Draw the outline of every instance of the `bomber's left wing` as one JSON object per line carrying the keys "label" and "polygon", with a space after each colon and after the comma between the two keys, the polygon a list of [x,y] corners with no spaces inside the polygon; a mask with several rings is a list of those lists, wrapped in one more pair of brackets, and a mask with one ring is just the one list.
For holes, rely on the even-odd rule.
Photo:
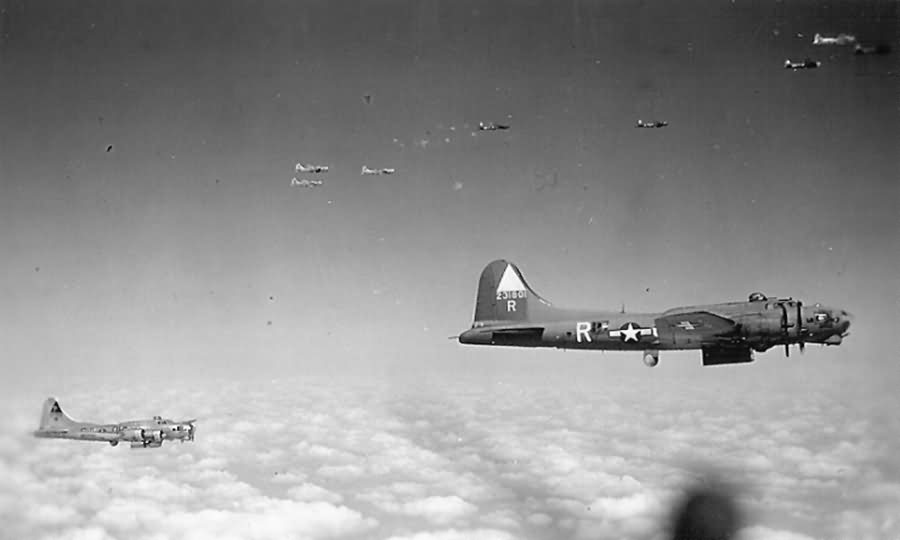
{"label": "bomber's left wing", "polygon": [[732,319],[706,311],[691,311],[687,312],[665,313],[654,321],[658,330],[666,330],[677,333],[689,333],[696,334],[701,337],[727,337],[737,329],[737,323]]}

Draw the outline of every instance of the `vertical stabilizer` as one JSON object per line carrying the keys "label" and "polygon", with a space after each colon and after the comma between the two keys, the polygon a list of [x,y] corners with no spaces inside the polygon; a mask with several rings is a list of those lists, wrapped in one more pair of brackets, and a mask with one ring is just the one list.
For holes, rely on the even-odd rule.
{"label": "vertical stabilizer", "polygon": [[75,423],[72,419],[67,416],[62,410],[56,398],[50,397],[44,401],[39,430],[51,430],[57,428],[66,427]]}
{"label": "vertical stabilizer", "polygon": [[548,302],[535,293],[528,285],[518,268],[512,263],[505,260],[495,260],[487,265],[482,272],[479,282],[474,319],[476,323],[495,322],[525,322],[551,306]]}

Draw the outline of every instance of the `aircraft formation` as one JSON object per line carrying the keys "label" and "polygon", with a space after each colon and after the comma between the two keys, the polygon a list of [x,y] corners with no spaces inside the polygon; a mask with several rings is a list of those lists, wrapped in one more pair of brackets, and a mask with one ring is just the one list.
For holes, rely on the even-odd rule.
{"label": "aircraft formation", "polygon": [[50,397],[44,402],[39,428],[32,434],[38,438],[48,438],[104,442],[116,447],[121,442],[130,443],[132,448],[159,448],[165,440],[193,441],[195,436],[195,425],[196,419],[176,421],[158,416],[145,420],[133,420],[108,424],[103,424],[75,421],[63,412],[57,399]]}
{"label": "aircraft formation", "polygon": [[[703,366],[750,363],[754,360],[753,352],[760,353],[782,345],[787,356],[793,344],[803,351],[807,343],[837,346],[849,335],[851,316],[845,310],[788,298],[773,298],[755,292],[744,301],[677,307],[655,313],[630,313],[612,310],[560,309],[530,289],[516,265],[504,260],[496,260],[484,267],[479,282],[472,326],[456,337],[461,344],[516,347],[626,351],[642,352],[645,365],[657,366],[661,350],[700,350]],[[74,421],[63,413],[56,398],[48,398],[44,405],[39,427],[34,437],[108,442],[112,447],[126,441],[134,448],[158,448],[167,440],[194,441],[194,420],[175,421],[156,416],[151,419],[104,424]],[[864,45],[853,35],[844,33],[828,37],[817,33],[812,40],[815,46],[853,46],[856,55],[888,54],[891,50],[887,45]],[[330,172],[330,165],[299,162],[293,167],[296,175],[322,175]],[[799,62],[785,59],[784,67],[793,71],[818,68],[823,63],[809,58]],[[510,130],[511,124],[480,120],[475,127],[480,133]],[[293,187],[312,188],[324,186],[324,180],[294,176],[289,183]],[[636,119],[635,129],[660,129],[670,126],[668,121]],[[398,171],[393,167],[371,168],[363,164],[359,175],[392,175]],[[429,140],[423,139],[416,144],[424,149]],[[463,183],[456,181],[454,190],[462,189]],[[371,104],[371,96],[365,95],[365,104]]]}
{"label": "aircraft formation", "polygon": [[[315,174],[328,172],[331,167],[324,165],[319,165],[300,163],[295,164],[295,173],[308,173]],[[397,169],[393,167],[371,168],[364,164],[361,168],[360,175],[364,176],[371,175],[391,175],[396,173]],[[480,121],[477,126],[477,131],[496,131],[507,130],[511,128],[510,124],[504,124],[491,121],[491,122]],[[294,177],[289,185],[299,187],[313,187],[322,186],[325,182],[316,180],[302,179]],[[415,145],[424,148],[429,144],[428,138],[415,142]],[[445,136],[444,141],[449,143],[451,139]],[[451,132],[456,130],[455,126],[450,126]],[[395,138],[394,142],[400,144],[400,140]],[[475,135],[475,131],[471,134]],[[401,147],[406,145],[401,144]]]}
{"label": "aircraft formation", "polygon": [[[817,32],[813,38],[812,44],[818,46],[843,46],[854,45],[854,55],[880,55],[889,54],[891,50],[890,46],[886,44],[868,44],[864,45],[858,42],[855,35],[844,33],[840,33],[835,36],[825,36]],[[783,68],[795,71],[806,69],[816,69],[822,65],[822,61],[816,61],[808,57],[799,63],[786,58]]]}
{"label": "aircraft formation", "polygon": [[[295,166],[295,173],[316,174],[327,173],[329,170],[329,166],[323,165],[306,164],[298,162]],[[325,182],[322,180],[316,180],[304,178],[298,179],[296,176],[291,179],[290,186],[295,187],[309,188],[322,186]]]}
{"label": "aircraft formation", "polygon": [[845,310],[816,303],[810,305],[791,298],[771,298],[761,293],[753,293],[744,301],[677,307],[655,313],[626,313],[624,309],[617,311],[560,309],[531,290],[517,266],[505,260],[495,260],[485,267],[479,279],[473,325],[457,337],[461,344],[517,347],[627,351],[643,352],[645,365],[652,367],[658,364],[660,350],[701,350],[703,366],[753,362],[753,352],[764,352],[775,346],[784,346],[785,355],[789,357],[790,345],[798,345],[802,352],[806,344],[839,345],[848,334],[851,317]]}

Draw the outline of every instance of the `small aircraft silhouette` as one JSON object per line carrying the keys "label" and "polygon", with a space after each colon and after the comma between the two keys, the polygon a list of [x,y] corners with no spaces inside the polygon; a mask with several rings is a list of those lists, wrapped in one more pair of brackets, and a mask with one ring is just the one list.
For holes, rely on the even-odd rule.
{"label": "small aircraft silhouette", "polygon": [[292,178],[290,186],[307,187],[305,188],[311,187],[322,186],[324,181],[320,180],[316,180],[304,179],[299,180],[295,177],[296,178]]}
{"label": "small aircraft silhouette", "polygon": [[842,46],[856,43],[856,37],[845,33],[841,33],[834,37],[823,36],[819,33],[815,33],[813,41],[813,45],[835,45]]}
{"label": "small aircraft silhouette", "polygon": [[888,54],[892,51],[890,45],[885,44],[880,44],[868,45],[856,44],[854,48],[854,55],[883,55]]}
{"label": "small aircraft silhouette", "polygon": [[703,366],[753,362],[752,351],[763,352],[776,345],[783,345],[788,356],[790,344],[798,344],[803,352],[805,342],[839,346],[847,335],[851,317],[845,310],[825,307],[818,303],[810,306],[791,298],[769,298],[760,293],[752,293],[747,301],[675,308],[659,313],[629,313],[614,311],[566,310],[554,307],[530,288],[516,265],[504,260],[495,260],[487,265],[480,275],[473,326],[457,337],[461,344],[629,351],[643,351],[645,364],[651,367],[658,364],[660,350],[701,349]]}
{"label": "small aircraft silhouette", "polygon": [[786,69],[791,69],[795,71],[801,69],[813,69],[817,68],[821,65],[821,61],[814,61],[808,58],[801,62],[793,62],[788,59],[785,60],[784,67]]}
{"label": "small aircraft silhouette", "polygon": [[130,442],[132,448],[159,448],[164,440],[194,441],[196,419],[177,421],[156,416],[151,419],[127,421],[114,424],[100,424],[74,421],[62,411],[56,398],[50,397],[45,400],[38,430],[33,433],[35,437],[107,442],[112,446],[117,446],[121,442]]}
{"label": "small aircraft silhouette", "polygon": [[391,168],[371,169],[364,165],[363,164],[361,171],[361,175],[380,175],[384,174],[387,175],[394,174],[397,169]]}
{"label": "small aircraft silhouette", "polygon": [[312,165],[300,163],[295,164],[295,171],[302,173],[323,173],[328,172],[329,168],[328,166],[316,165]]}
{"label": "small aircraft silhouette", "polygon": [[668,126],[668,122],[664,121],[657,121],[645,122],[640,119],[638,119],[635,126],[637,128],[662,128]]}
{"label": "small aircraft silhouette", "polygon": [[510,129],[510,125],[499,124],[492,122],[484,123],[486,122],[479,122],[478,126],[478,130],[483,131],[487,131],[506,130]]}

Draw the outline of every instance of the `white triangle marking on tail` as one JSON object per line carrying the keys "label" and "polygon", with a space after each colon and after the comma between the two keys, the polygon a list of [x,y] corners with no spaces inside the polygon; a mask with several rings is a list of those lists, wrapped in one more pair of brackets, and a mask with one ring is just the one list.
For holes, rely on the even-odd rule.
{"label": "white triangle marking on tail", "polygon": [[512,265],[508,264],[497,287],[497,292],[512,291],[524,291],[526,288],[516,272],[513,270]]}

